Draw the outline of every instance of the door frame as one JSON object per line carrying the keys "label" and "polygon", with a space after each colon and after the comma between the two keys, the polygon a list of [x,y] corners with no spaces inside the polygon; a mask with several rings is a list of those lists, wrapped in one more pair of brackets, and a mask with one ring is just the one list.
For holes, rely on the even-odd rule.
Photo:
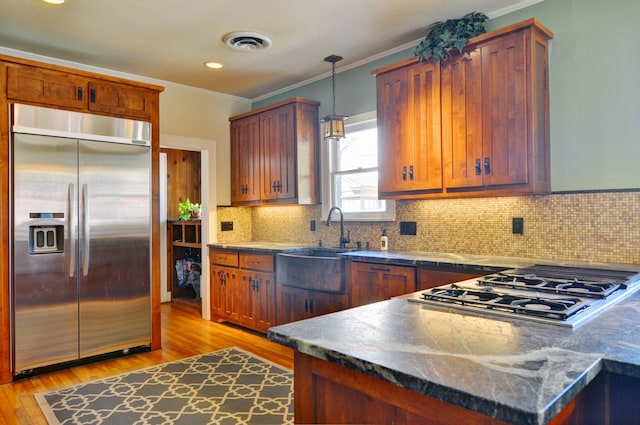
{"label": "door frame", "polygon": [[[210,320],[209,264],[207,244],[217,242],[216,225],[217,221],[215,172],[216,156],[216,140],[206,139],[160,133],[160,148],[189,150],[201,152],[201,200],[202,208],[201,231],[201,242],[203,247],[201,251],[201,315],[203,319]],[[161,253],[167,253],[167,239],[166,235],[167,223],[166,213],[161,213],[160,234]],[[164,303],[167,290],[167,284],[166,273],[162,273],[166,275],[161,280],[161,298]],[[161,270],[167,270],[167,260],[166,254],[161,257]],[[166,210],[166,205],[161,205],[161,209]],[[160,196],[166,201],[166,194]],[[166,183],[164,183],[164,189],[166,193]]]}

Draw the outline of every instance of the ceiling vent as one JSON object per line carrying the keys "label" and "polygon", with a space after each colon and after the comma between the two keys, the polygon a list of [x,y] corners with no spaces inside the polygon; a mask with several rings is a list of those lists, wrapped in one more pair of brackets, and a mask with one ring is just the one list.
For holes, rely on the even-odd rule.
{"label": "ceiling vent", "polygon": [[223,38],[226,45],[235,50],[244,51],[255,51],[268,49],[272,44],[270,39],[261,33],[241,31],[243,32],[235,32],[228,34]]}

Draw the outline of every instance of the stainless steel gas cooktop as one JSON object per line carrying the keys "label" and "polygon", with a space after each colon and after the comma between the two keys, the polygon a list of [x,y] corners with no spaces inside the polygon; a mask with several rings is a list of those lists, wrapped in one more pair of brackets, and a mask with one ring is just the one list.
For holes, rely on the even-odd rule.
{"label": "stainless steel gas cooktop", "polygon": [[528,268],[512,269],[471,280],[435,287],[417,294],[408,300],[436,306],[497,316],[517,318],[569,327],[574,327],[592,317],[614,303],[631,294],[640,287],[640,274],[628,271],[537,265]]}

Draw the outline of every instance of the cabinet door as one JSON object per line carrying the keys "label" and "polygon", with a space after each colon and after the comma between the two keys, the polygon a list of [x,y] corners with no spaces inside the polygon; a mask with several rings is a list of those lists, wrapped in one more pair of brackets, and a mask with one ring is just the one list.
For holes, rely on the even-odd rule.
{"label": "cabinet door", "polygon": [[231,199],[233,204],[240,204],[260,200],[260,136],[259,125],[260,121],[258,116],[250,116],[232,122],[230,126],[231,148]]}
{"label": "cabinet door", "polygon": [[277,300],[278,304],[277,317],[277,323],[282,324],[343,310],[349,307],[348,296],[343,294],[338,294],[313,291],[281,285],[277,285]]}
{"label": "cabinet door", "polygon": [[309,291],[308,309],[310,314],[309,317],[312,317],[335,312],[348,308],[348,295],[328,293],[316,291]]}
{"label": "cabinet door", "polygon": [[295,166],[296,162],[294,141],[295,135],[295,106],[291,103],[260,114],[261,165],[261,200],[295,199],[296,195],[296,171]]}
{"label": "cabinet door", "polygon": [[238,270],[218,266],[211,264],[210,269],[211,307],[212,318],[221,318],[233,321],[237,321],[238,316],[237,312]]}
{"label": "cabinet door", "polygon": [[238,308],[240,324],[256,330],[265,331],[269,327],[275,325],[275,297],[273,281],[273,274],[267,273],[252,272],[242,271],[239,286],[239,303]]}
{"label": "cabinet door", "polygon": [[154,95],[153,91],[121,84],[93,81],[89,83],[89,110],[134,118],[138,119],[149,120],[152,114]]}
{"label": "cabinet door", "polygon": [[352,306],[357,306],[379,301],[416,291],[416,272],[414,267],[399,266],[383,264],[352,263],[351,272]]}
{"label": "cabinet door", "polygon": [[281,285],[277,285],[276,293],[277,299],[277,323],[278,325],[301,320],[308,317],[308,291],[302,289]]}
{"label": "cabinet door", "polygon": [[407,173],[406,166],[413,154],[411,144],[403,142],[410,140],[412,134],[408,118],[408,80],[406,68],[401,68],[383,74],[377,77],[376,81],[377,89],[378,153],[379,177],[378,186],[380,195],[401,191],[404,189],[407,179]]}
{"label": "cabinet door", "polygon": [[491,186],[514,184],[524,184],[528,182],[527,157],[527,97],[525,51],[525,39],[522,32],[508,34],[480,46],[482,69],[482,80],[483,176],[484,184]]}
{"label": "cabinet door", "polygon": [[76,109],[85,109],[87,104],[87,80],[67,73],[23,65],[7,64],[7,98],[13,100],[34,102]]}
{"label": "cabinet door", "polygon": [[481,59],[479,50],[474,50],[466,56],[459,56],[447,61],[442,65],[441,75],[442,131],[444,187],[449,188],[455,188],[478,187],[483,185],[483,170],[482,166],[483,150],[482,119],[482,101],[481,90],[482,86]]}
{"label": "cabinet door", "polygon": [[428,63],[424,64],[418,63],[407,68],[403,68],[380,75],[377,80],[378,100],[379,145],[378,149],[380,169],[379,186],[380,194],[398,192],[426,192],[442,189],[442,177],[440,99],[440,64]]}

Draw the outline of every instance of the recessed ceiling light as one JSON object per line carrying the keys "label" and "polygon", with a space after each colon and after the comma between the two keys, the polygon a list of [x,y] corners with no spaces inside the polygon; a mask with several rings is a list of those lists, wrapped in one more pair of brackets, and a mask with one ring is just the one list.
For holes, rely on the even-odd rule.
{"label": "recessed ceiling light", "polygon": [[207,61],[209,62],[205,62],[204,65],[205,66],[212,69],[219,69],[223,67],[224,66],[220,63],[213,61]]}
{"label": "recessed ceiling light", "polygon": [[42,0],[43,2],[56,5],[62,4],[66,1],[64,0]]}
{"label": "recessed ceiling light", "polygon": [[223,40],[227,46],[233,49],[248,52],[268,49],[272,43],[268,37],[262,34],[256,32],[242,31],[230,33],[224,36]]}

